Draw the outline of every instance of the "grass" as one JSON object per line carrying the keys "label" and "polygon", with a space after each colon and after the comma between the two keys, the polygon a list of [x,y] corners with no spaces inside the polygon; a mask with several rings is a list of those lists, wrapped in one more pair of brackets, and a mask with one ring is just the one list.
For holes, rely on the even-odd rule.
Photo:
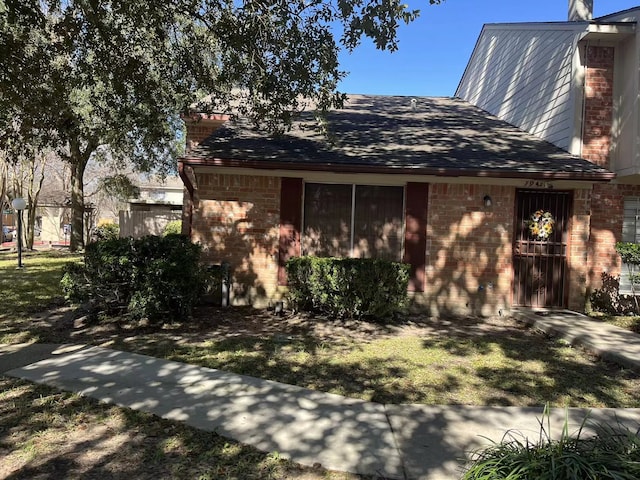
{"label": "grass", "polygon": [[0,478],[22,479],[41,478],[64,478],[155,479],[160,478],[276,480],[296,479],[317,480],[354,480],[361,477],[343,473],[303,467],[283,459],[276,453],[265,453],[222,437],[212,432],[206,432],[148,414],[104,404],[76,395],[6,377],[0,377],[0,469]]}
{"label": "grass", "polygon": [[507,432],[501,441],[479,450],[472,455],[472,461],[462,478],[463,480],[522,479],[554,480],[561,479],[636,480],[640,475],[640,435],[620,425],[591,425],[590,429],[595,430],[593,434],[584,433],[588,419],[584,420],[577,433],[569,435],[568,420],[565,420],[560,438],[551,437],[548,405],[540,422],[539,441],[533,442],[522,432]]}
{"label": "grass", "polygon": [[[368,478],[319,468],[304,467],[281,458],[277,452],[265,453],[210,432],[206,432],[148,414],[105,404],[73,394],[7,377],[0,377],[0,478],[22,479],[43,478],[63,478],[67,479],[94,478],[127,479],[185,478],[196,479],[345,480]],[[80,256],[50,251],[25,254],[24,263],[26,268],[18,271],[15,253],[0,253],[0,285],[4,301],[0,303],[0,343],[69,340],[63,325],[38,321],[32,314],[42,309],[61,304],[59,281],[65,262],[79,260]]]}
{"label": "grass", "polygon": [[462,332],[453,332],[446,336],[444,330],[436,335],[415,335],[364,340],[323,341],[310,336],[294,338],[284,343],[276,337],[246,337],[176,342],[173,334],[155,334],[143,338],[133,335],[106,342],[117,349],[128,350],[202,366],[221,369],[357,398],[384,403],[459,404],[505,406],[538,406],[550,402],[555,406],[588,407],[640,407],[640,379],[633,372],[602,362],[571,346],[516,327],[509,327],[499,335],[471,336]]}
{"label": "grass", "polygon": [[22,316],[39,311],[49,306],[53,303],[59,303],[62,297],[62,293],[59,284],[63,268],[66,263],[80,260],[81,256],[70,254],[64,251],[51,250],[40,252],[23,252],[23,269],[17,269],[17,254],[13,252],[0,252],[0,290],[3,296],[3,301],[0,305],[0,320],[9,315]]}
{"label": "grass", "polygon": [[42,336],[31,328],[31,315],[54,305],[60,305],[63,301],[60,283],[64,266],[69,262],[79,262],[81,257],[64,251],[51,250],[39,252],[32,252],[28,251],[23,253],[23,269],[17,269],[17,254],[13,252],[0,252],[0,290],[3,300],[0,304],[0,343],[14,343],[44,341]]}
{"label": "grass", "polygon": [[594,312],[590,314],[592,318],[606,322],[618,327],[640,334],[640,316],[628,315],[618,315],[610,314],[599,312]]}
{"label": "grass", "polygon": [[[25,269],[17,270],[15,254],[0,253],[0,286],[7,301],[0,303],[0,343],[38,342],[95,344],[265,378],[338,394],[386,403],[454,404],[540,406],[548,402],[554,406],[607,407],[640,407],[640,379],[636,373],[599,360],[583,351],[506,320],[407,318],[397,324],[377,325],[364,322],[339,322],[331,319],[300,315],[280,317],[248,308],[201,308],[193,319],[152,326],[119,318],[80,315],[62,305],[59,281],[64,264],[80,257],[58,252],[25,254]],[[354,479],[362,477],[300,466],[281,459],[277,453],[262,453],[233,441],[177,423],[17,380],[0,376],[0,478],[124,478],[267,479]],[[55,307],[45,315],[36,311]]]}

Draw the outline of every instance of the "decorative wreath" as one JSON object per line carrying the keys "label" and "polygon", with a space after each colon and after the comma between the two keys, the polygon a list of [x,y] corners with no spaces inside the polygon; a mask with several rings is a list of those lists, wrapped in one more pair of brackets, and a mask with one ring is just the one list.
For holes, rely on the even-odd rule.
{"label": "decorative wreath", "polygon": [[548,211],[542,210],[538,210],[533,213],[528,221],[528,228],[531,235],[534,239],[541,240],[546,240],[551,236],[555,222],[553,215]]}

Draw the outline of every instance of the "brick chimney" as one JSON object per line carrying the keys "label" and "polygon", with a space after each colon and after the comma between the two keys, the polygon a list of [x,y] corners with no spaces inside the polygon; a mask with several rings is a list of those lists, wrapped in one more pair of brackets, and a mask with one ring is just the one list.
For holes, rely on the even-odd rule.
{"label": "brick chimney", "polygon": [[215,114],[211,115],[198,113],[198,114],[185,115],[182,118],[185,123],[186,129],[186,152],[187,154],[204,140],[210,136],[230,118],[226,115]]}
{"label": "brick chimney", "polygon": [[569,0],[568,19],[570,21],[591,21],[593,18],[593,0]]}

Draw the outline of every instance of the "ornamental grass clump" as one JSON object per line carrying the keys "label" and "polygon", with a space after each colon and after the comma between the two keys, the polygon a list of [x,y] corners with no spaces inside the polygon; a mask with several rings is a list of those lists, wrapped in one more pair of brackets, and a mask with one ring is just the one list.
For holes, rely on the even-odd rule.
{"label": "ornamental grass clump", "polygon": [[[594,434],[587,436],[584,432],[586,418],[574,436],[568,433],[568,419],[565,419],[561,437],[555,441],[550,434],[549,409],[547,404],[540,425],[540,438],[535,444],[518,432],[508,432],[500,442],[479,450],[472,455],[471,465],[462,476],[462,480],[634,480],[640,479],[640,435],[619,424],[614,426],[604,425],[593,425]],[[543,425],[546,416],[547,426]]]}

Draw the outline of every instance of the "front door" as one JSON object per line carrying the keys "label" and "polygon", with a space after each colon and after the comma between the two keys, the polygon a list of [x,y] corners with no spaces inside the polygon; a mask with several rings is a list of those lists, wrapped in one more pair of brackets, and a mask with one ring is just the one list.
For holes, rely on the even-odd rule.
{"label": "front door", "polygon": [[568,244],[568,224],[572,197],[571,192],[531,190],[516,190],[516,211],[513,254],[514,276],[514,305],[532,307],[567,307],[568,268],[567,264]]}

